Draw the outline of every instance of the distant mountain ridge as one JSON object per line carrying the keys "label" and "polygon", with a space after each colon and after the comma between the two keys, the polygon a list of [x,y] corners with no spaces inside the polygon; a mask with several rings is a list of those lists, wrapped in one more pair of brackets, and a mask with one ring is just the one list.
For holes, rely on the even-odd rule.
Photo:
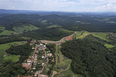
{"label": "distant mountain ridge", "polygon": [[56,14],[59,15],[65,15],[76,16],[77,14],[86,15],[103,15],[107,16],[108,15],[109,16],[116,15],[116,12],[71,12],[57,11],[41,11],[27,10],[10,10],[4,9],[0,9],[0,14],[33,14],[46,15]]}

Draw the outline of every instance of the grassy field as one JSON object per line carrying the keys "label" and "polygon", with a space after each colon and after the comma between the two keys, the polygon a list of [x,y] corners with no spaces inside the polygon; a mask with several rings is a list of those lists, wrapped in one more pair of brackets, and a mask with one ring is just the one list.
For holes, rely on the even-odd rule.
{"label": "grassy field", "polygon": [[0,50],[8,50],[6,49],[10,48],[11,45],[22,45],[28,42],[24,41],[20,41],[22,42],[12,42],[4,44],[0,44]]}
{"label": "grassy field", "polygon": [[61,71],[59,72],[55,75],[53,76],[56,77],[84,77],[82,75],[76,74],[72,72],[70,64],[67,69],[63,70],[59,70]]}
{"label": "grassy field", "polygon": [[60,28],[61,31],[66,32],[73,32],[75,31],[71,31],[66,29]]}
{"label": "grassy field", "polygon": [[93,32],[92,35],[96,37],[98,37],[104,40],[107,40],[108,42],[107,35],[111,34],[106,32],[105,33],[99,32]]}
{"label": "grassy field", "polygon": [[47,22],[47,20],[43,20],[40,22],[45,23]]}
{"label": "grassy field", "polygon": [[[60,50],[61,46],[59,46],[59,64],[61,68],[61,64],[63,63],[63,56]],[[59,66],[58,65],[58,55],[57,57],[58,53],[58,45],[56,45],[56,53],[55,51],[56,59],[56,63],[55,67]]]}
{"label": "grassy field", "polygon": [[45,28],[50,28],[59,27],[63,27],[61,26],[56,25],[52,25]]}
{"label": "grassy field", "polygon": [[113,48],[115,46],[108,44],[104,44],[104,46],[106,46],[108,48]]}
{"label": "grassy field", "polygon": [[86,36],[90,34],[89,32],[85,31],[76,31],[74,35],[72,36],[77,39],[82,39]]}
{"label": "grassy field", "polygon": [[13,30],[16,32],[24,32],[25,31],[26,32],[39,29],[39,28],[34,26],[30,24],[26,25],[22,25],[18,27],[13,27]]}
{"label": "grassy field", "polygon": [[6,55],[8,56],[4,57],[4,60],[10,59],[11,60],[14,62],[17,62],[19,59],[19,55]]}
{"label": "grassy field", "polygon": [[[5,54],[5,50],[9,49],[11,45],[22,45],[28,42],[24,41],[20,41],[22,42],[12,42],[4,44],[0,44],[0,61]],[[10,56],[10,57],[6,57],[6,58],[10,58],[11,57],[12,58],[15,60],[13,60],[14,62],[19,59],[17,57],[15,56]],[[16,57],[16,60],[15,59],[15,57]]]}
{"label": "grassy field", "polygon": [[10,34],[14,33],[14,31],[4,30],[4,31],[0,33],[0,35],[12,35]]}
{"label": "grassy field", "polygon": [[58,66],[62,67],[67,65],[71,60],[69,59],[67,60],[66,60],[59,64],[61,65]]}
{"label": "grassy field", "polygon": [[108,22],[106,23],[116,23],[116,22],[112,21],[110,21]]}
{"label": "grassy field", "polygon": [[107,33],[99,32],[93,32],[81,31],[76,31],[74,35],[73,34],[74,39],[76,36],[76,39],[82,39],[88,35],[92,34],[93,36],[98,37],[101,39],[108,41],[110,40],[107,39],[107,35],[111,34],[109,33],[105,32]]}
{"label": "grassy field", "polygon": [[57,57],[58,53],[58,45],[56,43],[56,53],[55,51],[56,61],[55,59],[56,63],[55,67],[59,66],[58,65],[58,55]]}

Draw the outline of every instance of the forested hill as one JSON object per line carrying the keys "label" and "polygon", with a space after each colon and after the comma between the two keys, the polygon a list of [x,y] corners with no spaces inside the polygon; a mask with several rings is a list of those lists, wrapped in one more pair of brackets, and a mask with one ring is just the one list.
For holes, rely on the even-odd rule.
{"label": "forested hill", "polygon": [[78,13],[72,14],[68,13],[65,15],[53,14],[49,15],[45,15],[31,14],[0,14],[0,26],[2,26],[6,27],[6,28],[10,26],[11,28],[12,24],[21,22],[21,23],[25,22],[23,23],[28,23],[40,28],[44,28],[55,25],[62,27],[64,27],[66,29],[72,30],[72,31],[76,30],[74,31],[80,30],[95,31],[99,31],[112,32],[116,32],[116,16],[113,12],[111,15],[108,13],[98,14],[100,13],[96,14],[98,13]]}
{"label": "forested hill", "polygon": [[[26,13],[20,14],[0,14],[0,38],[13,36],[22,37],[27,37],[37,39],[54,40],[59,40],[63,37],[67,36],[71,34],[75,31],[80,31],[85,30],[91,32],[116,32],[116,17],[115,13],[64,13],[60,12],[62,13],[45,14],[41,15],[42,14],[33,14],[35,13],[29,14],[24,14]],[[44,13],[46,13],[45,11]]]}
{"label": "forested hill", "polygon": [[100,40],[98,39],[100,38],[96,38],[91,35],[88,36],[83,39],[81,39],[70,41],[68,41],[62,44],[62,46],[61,50],[64,55],[69,58],[72,59],[71,67],[72,71],[78,74],[80,74],[84,76],[85,77],[116,77],[116,53],[115,48],[110,49],[110,50],[105,47],[104,45],[104,41]]}

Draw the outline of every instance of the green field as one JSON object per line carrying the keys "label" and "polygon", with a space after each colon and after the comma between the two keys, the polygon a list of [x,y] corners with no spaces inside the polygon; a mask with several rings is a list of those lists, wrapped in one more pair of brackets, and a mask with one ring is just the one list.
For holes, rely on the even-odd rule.
{"label": "green field", "polygon": [[104,46],[106,46],[108,48],[113,48],[115,46],[108,44],[104,44]]}
{"label": "green field", "polygon": [[0,33],[0,35],[12,35],[10,34],[14,33],[14,31],[4,30],[4,31]]}
{"label": "green field", "polygon": [[60,28],[60,31],[67,32],[73,32],[75,31],[71,31],[66,29]]}
{"label": "green field", "polygon": [[112,21],[110,21],[108,22],[106,23],[116,23],[116,22]]}
{"label": "green field", "polygon": [[67,60],[66,60],[59,64],[61,65],[58,66],[62,67],[67,65],[71,60],[69,59]]}
{"label": "green field", "polygon": [[[19,42],[12,42],[4,44],[0,44],[0,60],[2,60],[2,58],[5,54],[5,50],[9,49],[11,45],[22,45],[28,42],[24,41],[21,41]],[[11,56],[5,56],[7,57],[4,59],[9,59],[7,58],[11,59],[12,57],[13,62],[17,61],[19,58],[19,56],[16,57],[16,56],[9,55]],[[16,59],[15,60],[15,58],[16,58]],[[14,60],[13,61],[13,59],[14,59]]]}
{"label": "green field", "polygon": [[57,25],[56,25],[52,25],[45,28],[51,28],[58,27],[62,27]]}
{"label": "green field", "polygon": [[48,20],[44,20],[40,22],[45,23],[48,22],[46,21]]}
{"label": "green field", "polygon": [[93,32],[81,31],[76,31],[74,35],[73,34],[74,39],[76,36],[76,39],[82,39],[88,35],[92,34],[93,36],[98,37],[101,39],[108,41],[109,41],[107,38],[107,36],[111,33],[105,32],[107,33],[99,32]]}
{"label": "green field", "polygon": [[9,49],[11,45],[22,45],[28,42],[24,41],[20,41],[22,42],[12,42],[4,44],[0,44],[0,50],[5,50]]}
{"label": "green field", "polygon": [[19,59],[19,55],[6,55],[8,56],[4,57],[4,60],[10,59],[11,60],[14,62],[17,62]]}
{"label": "green field", "polygon": [[[59,46],[59,64],[61,68],[63,61],[63,56],[60,50],[61,46]],[[56,53],[55,51],[56,59],[56,63],[55,67],[59,66],[58,65],[58,55],[57,57],[58,53],[58,45],[56,45]]]}
{"label": "green field", "polygon": [[58,53],[58,45],[56,45],[56,50],[55,54],[56,58],[55,57],[56,61],[55,59],[56,62],[55,67],[59,66],[58,65],[58,55],[57,57]]}
{"label": "green field", "polygon": [[73,73],[72,69],[71,71],[71,67],[70,64],[66,70],[62,70],[55,75],[53,76],[56,77],[84,77],[81,75]]}
{"label": "green field", "polygon": [[22,25],[17,27],[18,26],[14,27],[13,26],[13,30],[16,32],[26,32],[39,29],[39,28],[34,26],[30,24],[26,25]]}
{"label": "green field", "polygon": [[107,35],[111,34],[109,33],[105,32],[107,33],[99,32],[93,32],[92,35],[96,37],[99,37],[100,39],[107,40],[108,42]]}

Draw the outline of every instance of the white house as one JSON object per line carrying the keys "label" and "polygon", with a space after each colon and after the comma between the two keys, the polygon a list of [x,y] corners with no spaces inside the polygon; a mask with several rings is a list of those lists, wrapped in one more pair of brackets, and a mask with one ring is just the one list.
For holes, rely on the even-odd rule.
{"label": "white house", "polygon": [[52,53],[50,53],[46,55],[50,57],[51,55],[52,57]]}
{"label": "white house", "polygon": [[30,63],[32,61],[29,59],[27,59],[27,62]]}

